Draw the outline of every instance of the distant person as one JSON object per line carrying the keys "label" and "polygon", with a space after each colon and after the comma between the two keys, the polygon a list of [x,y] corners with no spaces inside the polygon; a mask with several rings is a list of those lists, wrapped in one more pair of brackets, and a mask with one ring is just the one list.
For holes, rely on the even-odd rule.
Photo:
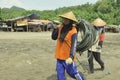
{"label": "distant person", "polygon": [[101,33],[99,39],[99,44],[98,45],[102,48],[103,43],[105,38],[105,30],[104,26],[99,28],[101,29]]}
{"label": "distant person", "polygon": [[72,12],[67,12],[69,13],[66,13],[62,15],[59,16],[63,19],[63,23],[60,26],[53,30],[52,34],[52,38],[53,40],[57,40],[56,50],[55,53],[55,57],[57,60],[56,66],[57,76],[58,80],[66,80],[65,73],[65,69],[67,73],[73,78],[77,80],[85,80],[84,76],[78,72],[77,66],[76,66],[75,62],[76,58],[75,53],[76,49],[77,35],[77,31],[75,26],[73,26],[74,21],[75,22],[78,22],[78,20],[77,20]]}
{"label": "distant person", "polygon": [[53,29],[56,27],[57,27],[61,25],[61,22],[60,22],[56,20],[54,20],[53,23],[54,24]]}
{"label": "distant person", "polygon": [[104,27],[106,24],[104,21],[99,18],[94,21],[92,22],[94,23],[92,23],[95,29],[97,34],[95,43],[88,51],[88,59],[90,71],[92,73],[94,73],[94,68],[93,57],[94,57],[96,61],[100,64],[101,67],[100,70],[104,70],[105,66],[104,67],[104,63],[101,59],[101,52],[102,46],[104,39],[105,35],[104,34]]}

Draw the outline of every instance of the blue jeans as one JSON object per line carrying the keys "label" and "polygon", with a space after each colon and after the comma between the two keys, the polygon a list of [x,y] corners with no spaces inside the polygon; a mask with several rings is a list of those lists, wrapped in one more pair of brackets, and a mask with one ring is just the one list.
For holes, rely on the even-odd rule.
{"label": "blue jeans", "polygon": [[65,73],[65,69],[67,73],[73,78],[77,80],[85,80],[83,75],[78,73],[77,67],[74,61],[72,64],[66,64],[65,60],[59,60],[57,59],[56,69],[57,73],[57,76],[58,80],[66,80]]}

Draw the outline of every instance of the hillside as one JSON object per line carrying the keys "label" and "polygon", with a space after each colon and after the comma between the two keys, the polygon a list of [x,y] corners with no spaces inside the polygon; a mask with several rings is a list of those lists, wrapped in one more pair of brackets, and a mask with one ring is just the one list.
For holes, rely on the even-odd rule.
{"label": "hillside", "polygon": [[26,11],[24,10],[26,9],[15,6],[13,6],[9,9],[12,10],[22,11]]}
{"label": "hillside", "polygon": [[25,9],[14,6],[10,8],[4,8],[0,9],[0,18],[2,18],[4,20],[17,17],[20,16],[25,16],[29,14],[33,13],[41,15],[41,19],[55,20],[59,20],[61,19],[57,16],[59,15],[69,11],[73,11],[77,18],[83,18],[90,22],[99,17],[106,21],[108,24],[112,24],[119,25],[120,23],[120,0],[99,0],[97,3],[93,4],[86,3],[86,4],[74,6],[66,7],[59,8],[54,10],[45,10],[41,11],[35,10],[25,10]]}

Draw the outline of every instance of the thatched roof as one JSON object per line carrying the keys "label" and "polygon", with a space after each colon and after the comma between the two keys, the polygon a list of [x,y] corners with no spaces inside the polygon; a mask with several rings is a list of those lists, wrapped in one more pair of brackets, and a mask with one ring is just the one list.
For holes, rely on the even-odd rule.
{"label": "thatched roof", "polygon": [[27,20],[20,20],[18,21],[17,22],[17,26],[24,26],[28,25],[28,24]]}
{"label": "thatched roof", "polygon": [[21,16],[19,17],[13,18],[11,19],[6,20],[8,21],[16,21],[22,19],[26,18],[24,17],[26,16]]}
{"label": "thatched roof", "polygon": [[46,24],[47,24],[51,21],[47,20],[42,20],[34,19],[29,21],[34,22],[40,22]]}
{"label": "thatched roof", "polygon": [[14,18],[6,20],[7,21],[11,21],[11,22],[20,20],[25,19],[39,19],[41,17],[39,15],[35,14],[30,14],[26,16],[21,16]]}
{"label": "thatched roof", "polygon": [[28,25],[42,25],[42,23],[40,22],[28,22]]}

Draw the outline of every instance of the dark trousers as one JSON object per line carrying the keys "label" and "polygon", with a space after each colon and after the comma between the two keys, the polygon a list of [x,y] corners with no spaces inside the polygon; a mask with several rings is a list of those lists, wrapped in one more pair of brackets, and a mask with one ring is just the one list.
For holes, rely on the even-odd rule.
{"label": "dark trousers", "polygon": [[88,58],[90,59],[88,59],[90,71],[93,72],[94,72],[94,70],[93,57],[94,57],[96,61],[100,64],[101,68],[104,67],[104,63],[101,59],[100,54],[99,52],[88,51]]}
{"label": "dark trousers", "polygon": [[99,41],[98,45],[102,48],[103,42],[104,41]]}

